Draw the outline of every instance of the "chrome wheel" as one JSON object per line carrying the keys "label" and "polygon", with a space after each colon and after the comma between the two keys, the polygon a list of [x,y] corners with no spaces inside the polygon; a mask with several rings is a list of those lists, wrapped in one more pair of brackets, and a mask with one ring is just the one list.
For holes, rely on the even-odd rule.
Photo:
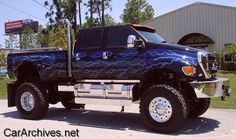
{"label": "chrome wheel", "polygon": [[171,118],[172,114],[172,108],[171,104],[166,98],[162,97],[157,97],[155,98],[150,102],[149,107],[149,113],[153,120],[154,120],[161,123],[168,121]]}
{"label": "chrome wheel", "polygon": [[28,111],[28,112],[33,110],[35,106],[35,100],[33,95],[29,92],[24,92],[21,96],[21,102],[20,100],[22,108],[26,111]]}

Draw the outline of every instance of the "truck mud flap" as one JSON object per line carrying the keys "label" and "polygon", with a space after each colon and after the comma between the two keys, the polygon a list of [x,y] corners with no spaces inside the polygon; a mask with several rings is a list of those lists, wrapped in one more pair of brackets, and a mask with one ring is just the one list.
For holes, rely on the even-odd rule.
{"label": "truck mud flap", "polygon": [[7,88],[8,102],[8,107],[12,107],[15,106],[15,95],[17,87],[18,86],[14,83],[16,82],[11,82],[13,83],[9,83],[7,84]]}

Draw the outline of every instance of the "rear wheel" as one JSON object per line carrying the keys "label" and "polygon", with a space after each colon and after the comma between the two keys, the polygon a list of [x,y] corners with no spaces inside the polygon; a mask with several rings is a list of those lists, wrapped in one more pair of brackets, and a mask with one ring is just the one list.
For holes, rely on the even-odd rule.
{"label": "rear wheel", "polygon": [[77,104],[75,103],[74,94],[72,93],[65,93],[67,94],[62,94],[61,100],[61,104],[67,109],[69,110],[72,109],[83,109],[85,106],[85,104]]}
{"label": "rear wheel", "polygon": [[48,98],[46,92],[41,86],[40,84],[36,83],[22,83],[18,88],[16,92],[15,103],[18,111],[23,118],[28,119],[38,119],[44,116],[47,112],[49,105]]}
{"label": "rear wheel", "polygon": [[76,104],[73,98],[72,100],[66,101],[61,101],[61,103],[65,108],[69,110],[72,109],[84,109],[85,108],[85,104]]}
{"label": "rear wheel", "polygon": [[142,117],[144,121],[149,127],[155,131],[160,132],[172,132],[177,129],[185,122],[188,117],[188,108],[185,100],[182,94],[176,89],[170,86],[166,85],[153,85],[146,90],[144,95],[141,100],[140,105],[140,110]]}
{"label": "rear wheel", "polygon": [[210,98],[199,98],[195,108],[194,108],[190,111],[189,116],[191,118],[196,118],[205,113],[209,107],[210,103]]}

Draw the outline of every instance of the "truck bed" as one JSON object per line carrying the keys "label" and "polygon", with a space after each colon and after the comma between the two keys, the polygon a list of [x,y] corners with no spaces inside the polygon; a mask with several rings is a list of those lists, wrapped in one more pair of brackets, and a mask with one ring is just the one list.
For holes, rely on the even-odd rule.
{"label": "truck bed", "polygon": [[50,51],[44,52],[46,51],[41,52],[33,51],[34,52],[28,51],[26,52],[22,52],[10,53],[7,58],[8,67],[7,68],[8,70],[8,74],[10,78],[14,78],[17,77],[17,72],[21,66],[25,65],[26,64],[35,67],[38,72],[41,79],[44,80],[56,80],[59,78],[66,78],[67,76],[67,64],[66,66],[67,60],[67,51]]}

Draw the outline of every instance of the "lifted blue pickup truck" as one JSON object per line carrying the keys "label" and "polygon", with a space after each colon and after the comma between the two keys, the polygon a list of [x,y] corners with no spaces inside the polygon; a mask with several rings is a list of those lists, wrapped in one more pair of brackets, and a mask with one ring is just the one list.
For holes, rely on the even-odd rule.
{"label": "lifted blue pickup truck", "polygon": [[70,46],[70,26],[68,26],[68,51],[43,51],[38,52],[26,51],[14,52],[8,55],[7,61],[8,67],[8,74],[10,78],[16,78],[15,82],[8,84],[8,107],[16,106],[22,117],[28,119],[38,119],[45,115],[50,104],[54,104],[61,102],[67,109],[80,108],[84,108],[85,104],[100,104],[125,106],[130,105],[135,101],[140,100],[140,112],[143,119],[150,128],[158,132],[171,132],[179,128],[189,118],[201,116],[208,109],[211,97],[220,97],[228,94],[230,89],[225,86],[227,79],[216,78],[217,69],[215,58],[206,52],[201,50],[179,45],[169,44],[156,33],[154,29],[146,26],[138,25],[122,25],[124,26],[101,27],[79,30],[73,47]]}

